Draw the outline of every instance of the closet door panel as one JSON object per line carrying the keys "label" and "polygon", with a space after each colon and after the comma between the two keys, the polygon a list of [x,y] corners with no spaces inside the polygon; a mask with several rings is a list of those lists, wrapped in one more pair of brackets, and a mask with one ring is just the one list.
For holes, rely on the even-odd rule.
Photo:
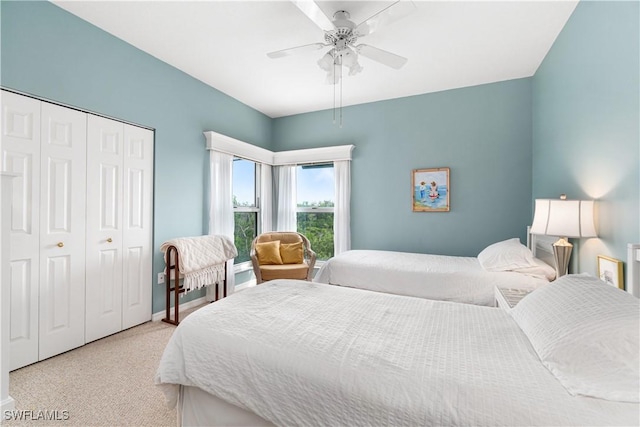
{"label": "closet door panel", "polygon": [[123,285],[123,329],[142,323],[151,319],[152,283],[152,267],[151,263],[152,237],[153,152],[154,135],[153,131],[125,124],[123,219],[124,232],[123,237],[124,268]]}
{"label": "closet door panel", "polygon": [[123,256],[122,252],[123,202],[123,167],[124,127],[123,123],[95,116],[89,114],[88,121],[87,181],[89,188],[87,211],[87,234],[86,341],[92,341],[122,330],[122,306]]}
{"label": "closet door panel", "polygon": [[39,360],[44,359],[84,344],[85,284],[86,172],[86,114],[78,111],[43,102],[41,122],[41,162],[40,233],[39,328]]}
{"label": "closet door panel", "polygon": [[2,112],[1,117],[2,139],[1,152],[2,170],[17,175],[12,181],[12,201],[10,221],[9,249],[10,307],[10,371],[38,361],[38,291],[39,269],[39,231],[40,151],[40,101],[8,92],[2,90],[1,95]]}

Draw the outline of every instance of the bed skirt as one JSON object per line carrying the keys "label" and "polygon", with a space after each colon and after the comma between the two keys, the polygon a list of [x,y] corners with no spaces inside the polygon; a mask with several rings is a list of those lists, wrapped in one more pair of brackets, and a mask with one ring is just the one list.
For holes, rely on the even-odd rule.
{"label": "bed skirt", "polygon": [[255,426],[274,426],[273,424],[250,412],[227,402],[197,387],[185,386],[180,386],[180,392],[177,409],[178,419],[178,426]]}

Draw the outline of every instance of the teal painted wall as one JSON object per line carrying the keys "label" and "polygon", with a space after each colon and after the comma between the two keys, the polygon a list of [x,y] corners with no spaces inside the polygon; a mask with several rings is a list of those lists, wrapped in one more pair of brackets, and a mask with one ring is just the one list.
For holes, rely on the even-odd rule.
{"label": "teal painted wall", "polygon": [[[154,209],[153,312],[160,312],[164,306],[164,285],[154,284],[164,265],[159,246],[165,240],[179,236],[200,235],[207,232],[208,157],[203,132],[212,130],[268,149],[270,143],[272,119],[120,40],[48,2],[1,2],[1,86],[149,127],[155,128],[155,198]],[[202,292],[193,292],[184,301],[201,296]]]}
{"label": "teal painted wall", "polygon": [[640,217],[640,111],[639,107],[640,51],[640,7],[638,2],[597,1],[581,1],[533,78],[533,198],[556,198],[563,192],[573,199],[598,199],[598,224],[599,238],[579,240],[576,271],[596,273],[596,256],[601,253],[626,261],[626,244],[640,241],[639,221]]}
{"label": "teal painted wall", "polygon": [[[491,242],[517,236],[525,243],[526,226],[531,220],[531,151],[531,79],[520,79],[503,82],[360,105],[344,108],[342,129],[332,123],[332,110],[323,111],[274,119],[273,147],[275,151],[354,143],[352,167],[352,247],[469,256],[474,256]],[[417,168],[450,167],[451,212],[412,213],[411,186],[411,171]],[[348,87],[348,76],[343,84]]]}
{"label": "teal painted wall", "polygon": [[[136,123],[156,129],[154,241],[154,278],[164,265],[157,247],[170,237],[203,234],[207,226],[208,157],[202,132],[210,129],[275,151],[343,144],[356,144],[352,169],[352,247],[472,256],[494,241],[515,236],[525,239],[525,226],[531,222],[533,197],[554,197],[563,192],[573,198],[592,197],[600,200],[600,239],[586,240],[580,249],[582,271],[595,271],[595,253],[602,253],[625,259],[625,243],[639,240],[640,145],[638,135],[638,2],[581,2],[534,77],[344,108],[344,127],[333,126],[331,110],[293,116],[273,120],[235,100],[47,2],[1,2],[1,76],[2,86]],[[411,213],[411,169],[446,166],[451,168],[451,213]],[[154,284],[153,312],[161,311],[164,305],[162,286]]]}

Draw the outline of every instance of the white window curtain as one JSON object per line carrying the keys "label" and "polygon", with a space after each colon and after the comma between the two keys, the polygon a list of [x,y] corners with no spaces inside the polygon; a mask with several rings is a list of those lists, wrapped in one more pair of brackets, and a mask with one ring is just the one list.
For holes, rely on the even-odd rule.
{"label": "white window curtain", "polygon": [[334,254],[337,255],[343,252],[351,249],[350,212],[350,196],[351,190],[350,167],[350,161],[334,161],[335,187],[334,225]]}
{"label": "white window curtain", "polygon": [[272,169],[271,165],[261,164],[261,174],[260,183],[261,187],[260,194],[260,211],[262,228],[262,232],[266,232],[273,231],[273,188]]}
{"label": "white window curtain", "polygon": [[[224,235],[234,239],[234,219],[232,185],[232,172],[233,156],[216,151],[210,150],[210,198],[209,221],[209,235]],[[227,295],[233,293],[235,284],[234,261],[230,259],[226,264],[226,285]],[[215,298],[215,286],[208,286],[206,292],[206,299],[212,302]]]}
{"label": "white window curtain", "polygon": [[277,191],[277,231],[297,231],[296,210],[297,206],[296,193],[297,189],[296,178],[296,165],[287,165],[277,167],[276,191]]}

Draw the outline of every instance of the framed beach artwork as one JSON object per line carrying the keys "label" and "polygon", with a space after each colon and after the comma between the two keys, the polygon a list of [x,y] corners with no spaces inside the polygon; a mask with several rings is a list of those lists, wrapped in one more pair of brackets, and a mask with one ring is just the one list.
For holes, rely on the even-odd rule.
{"label": "framed beach artwork", "polygon": [[413,169],[412,174],[412,208],[414,212],[446,212],[450,211],[450,188],[449,183],[450,169],[446,168]]}
{"label": "framed beach artwork", "polygon": [[617,288],[624,290],[623,262],[619,260],[602,255],[597,255],[597,273],[599,278],[606,283]]}

